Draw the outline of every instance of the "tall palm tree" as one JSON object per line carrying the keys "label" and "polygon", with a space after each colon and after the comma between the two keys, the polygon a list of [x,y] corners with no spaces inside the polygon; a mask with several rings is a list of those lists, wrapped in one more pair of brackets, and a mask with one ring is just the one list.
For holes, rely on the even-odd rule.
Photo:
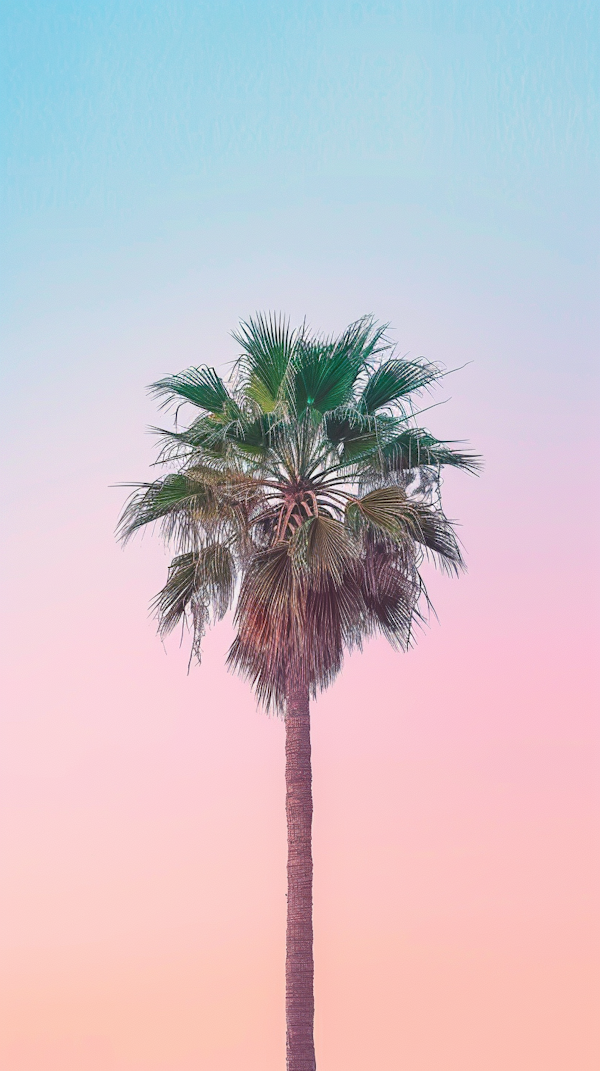
{"label": "tall palm tree", "polygon": [[165,585],[153,602],[162,635],[183,621],[191,627],[193,655],[199,658],[202,635],[210,621],[222,618],[237,597],[234,622],[238,629],[227,662],[250,680],[260,703],[284,716],[286,733],[286,806],[288,841],[286,1004],[288,1071],[315,1071],[313,1034],[312,807],[309,700],[340,671],[344,651],[360,648],[364,639],[381,631],[396,648],[407,648],[428,601],[418,567],[427,555],[447,571],[457,574],[463,564],[455,534],[440,505],[440,472],[445,465],[474,471],[479,463],[473,455],[437,439],[418,426],[415,399],[444,375],[437,365],[397,357],[383,327],[365,316],[336,338],[316,336],[303,327],[293,330],[282,317],[257,315],[233,334],[242,352],[227,383],[210,367],[195,367],[156,382],[151,389],[164,406],[189,402],[197,412],[184,430],[161,430],[159,460],[168,470],[156,481],[136,485],[120,519],[120,535],[126,540],[143,527],[159,521],[163,536],[175,551]]}

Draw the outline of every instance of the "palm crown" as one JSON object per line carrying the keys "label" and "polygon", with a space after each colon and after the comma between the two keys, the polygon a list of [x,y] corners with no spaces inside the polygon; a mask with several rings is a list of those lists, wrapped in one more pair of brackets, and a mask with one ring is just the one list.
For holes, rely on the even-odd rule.
{"label": "palm crown", "polygon": [[162,634],[183,620],[193,628],[193,652],[199,656],[201,638],[210,619],[223,617],[238,595],[235,619],[237,634],[229,654],[229,663],[250,678],[262,703],[283,711],[289,691],[307,686],[313,694],[335,678],[345,653],[379,630],[400,649],[408,645],[426,595],[418,568],[426,554],[452,573],[463,567],[455,532],[440,506],[440,472],[445,465],[475,471],[476,457],[436,438],[418,426],[414,399],[444,375],[438,365],[397,357],[383,327],[365,316],[336,338],[317,337],[304,326],[294,330],[279,316],[258,316],[242,324],[234,336],[242,352],[227,383],[211,368],[201,366],[161,380],[150,388],[164,404],[190,402],[199,412],[185,430],[163,431],[159,459],[170,470],[156,481],[137,485],[120,519],[120,533],[125,540],[148,523],[160,522],[163,534],[176,550],[165,585],[153,601]]}

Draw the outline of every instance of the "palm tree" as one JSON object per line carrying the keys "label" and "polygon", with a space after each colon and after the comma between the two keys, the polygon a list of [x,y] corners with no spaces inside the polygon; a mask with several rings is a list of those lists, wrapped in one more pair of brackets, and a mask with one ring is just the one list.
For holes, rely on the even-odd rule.
{"label": "palm tree", "polygon": [[237,597],[234,621],[238,629],[227,662],[250,680],[260,703],[284,716],[286,733],[286,808],[288,836],[286,982],[287,1071],[315,1071],[313,1034],[312,805],[309,702],[341,669],[344,651],[360,648],[364,639],[380,631],[399,650],[408,647],[428,601],[418,567],[427,555],[448,572],[457,573],[463,565],[457,539],[440,503],[440,472],[445,465],[475,471],[478,458],[419,429],[414,400],[444,375],[438,365],[397,357],[384,328],[365,316],[336,338],[317,337],[304,326],[294,331],[282,317],[260,315],[240,325],[234,336],[242,352],[227,383],[210,367],[196,367],[163,379],[150,388],[164,406],[188,402],[197,409],[193,421],[182,430],[161,430],[159,459],[168,472],[152,482],[137,484],[121,516],[120,535],[125,540],[148,524],[160,523],[163,536],[175,551],[165,585],[153,602],[162,635],[182,621],[191,627],[193,656],[199,657],[202,635],[210,621],[222,618]]}

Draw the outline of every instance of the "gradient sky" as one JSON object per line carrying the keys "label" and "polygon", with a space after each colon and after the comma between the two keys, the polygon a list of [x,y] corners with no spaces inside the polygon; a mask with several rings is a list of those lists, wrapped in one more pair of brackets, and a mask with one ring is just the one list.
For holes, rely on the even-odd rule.
{"label": "gradient sky", "polygon": [[597,674],[598,398],[597,362],[598,139],[596,126],[597,10],[593,3],[539,0],[290,3],[180,0],[5,0],[2,13],[4,117],[3,538],[2,906],[0,1063],[4,1071],[281,1071],[284,1064],[283,996],[285,847],[282,723],[258,712],[249,688],[223,669],[232,626],[227,620],[206,639],[203,665],[186,675],[187,653],[175,639],[162,649],[146,607],[164,578],[166,553],[150,536],[121,551],[112,536],[124,493],[111,484],[147,477],[154,450],[145,428],[158,419],[144,386],[159,376],[205,360],[224,370],[237,353],[229,331],[254,309],[276,309],[330,332],[369,311],[390,323],[400,350],[465,368],[448,380],[427,420],[435,435],[469,439],[487,460],[482,479],[452,474],[445,483],[446,512],[459,519],[470,571],[458,582],[427,574],[438,614],[412,653],[397,656],[381,640],[353,659],[314,710],[316,1033],[319,1071],[597,1071],[599,931]]}

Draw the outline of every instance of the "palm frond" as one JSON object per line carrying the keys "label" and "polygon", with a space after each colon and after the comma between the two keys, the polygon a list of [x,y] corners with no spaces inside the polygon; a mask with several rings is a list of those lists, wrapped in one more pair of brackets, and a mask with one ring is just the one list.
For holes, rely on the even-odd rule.
{"label": "palm frond", "polygon": [[227,439],[236,445],[238,449],[251,456],[263,457],[268,453],[272,445],[272,437],[274,420],[271,414],[261,415],[257,417],[244,414],[227,429]]}
{"label": "palm frond", "polygon": [[434,560],[442,570],[450,575],[458,575],[465,567],[457,537],[452,524],[441,510],[424,503],[413,502],[413,509],[415,513],[417,522],[414,531],[414,538],[432,553]]}
{"label": "palm frond", "polygon": [[418,530],[418,516],[413,505],[402,487],[394,484],[373,489],[362,497],[353,499],[349,504],[346,511],[349,523],[355,528],[366,526],[396,541],[403,542],[408,538],[414,539]]}
{"label": "palm frond", "polygon": [[370,459],[375,468],[383,472],[406,471],[425,466],[439,467],[448,466],[459,468],[472,473],[477,473],[481,467],[481,459],[471,452],[458,449],[452,444],[438,440],[425,430],[407,428],[380,446]]}
{"label": "palm frond", "polygon": [[193,634],[193,653],[199,660],[201,642],[211,611],[217,620],[223,617],[232,604],[235,588],[236,569],[234,560],[228,547],[221,543],[209,543],[195,552],[185,553],[174,558],[169,567],[167,582],[154,599],[151,606],[158,620],[159,633],[164,636],[171,632],[189,613]]}
{"label": "palm frond", "polygon": [[163,378],[150,386],[149,390],[156,397],[162,399],[161,408],[165,408],[175,401],[188,401],[199,408],[216,415],[224,413],[227,408],[233,407],[234,403],[225,385],[214,369],[204,366],[189,369],[181,373]]}
{"label": "palm frond", "polygon": [[281,388],[295,350],[296,343],[302,332],[290,329],[289,323],[284,317],[269,313],[262,314],[241,323],[237,331],[233,332],[233,337],[242,349],[240,368],[246,397],[257,403],[263,413],[270,413],[275,409],[280,399]]}
{"label": "palm frond", "polygon": [[125,545],[140,528],[160,522],[162,534],[167,543],[173,540],[181,550],[196,547],[204,535],[231,528],[243,543],[243,528],[248,525],[250,516],[264,497],[261,484],[249,474],[233,470],[220,471],[204,465],[190,468],[182,472],[170,474],[156,481],[137,485],[123,511],[117,527],[117,535]]}
{"label": "palm frond", "polygon": [[320,514],[309,518],[300,527],[294,535],[290,544],[290,552],[299,576],[318,586],[332,582],[335,588],[340,588],[349,572],[356,566],[359,556],[359,548],[351,530],[335,518]]}
{"label": "palm frond", "polygon": [[324,434],[334,445],[341,445],[359,438],[365,435],[372,435],[378,418],[364,412],[355,405],[340,406],[324,414]]}
{"label": "palm frond", "polygon": [[117,529],[119,539],[125,544],[141,528],[159,521],[166,521],[170,532],[172,528],[173,519],[183,512],[195,515],[198,519],[215,520],[219,518],[219,505],[214,489],[210,481],[192,472],[172,473],[157,481],[138,484],[122,512]]}
{"label": "palm frond", "polygon": [[417,605],[421,594],[421,582],[414,562],[407,551],[381,533],[371,531],[366,533],[360,578],[362,592],[368,615],[370,632],[380,631],[394,647],[405,651],[410,645],[415,625],[423,621]]}
{"label": "palm frond", "polygon": [[385,447],[392,442],[399,433],[399,429],[405,426],[405,419],[400,419],[381,412],[373,415],[363,414],[362,423],[358,422],[350,423],[349,429],[341,440],[342,449],[341,460],[348,465],[357,465],[361,468],[367,467],[372,458],[379,459]]}
{"label": "palm frond", "polygon": [[243,578],[234,619],[238,631],[228,655],[228,664],[250,679],[260,699],[267,707],[278,704],[285,691],[287,676],[298,661],[298,647],[304,631],[304,609],[287,544],[279,543],[272,548],[252,558]]}
{"label": "palm frond", "polygon": [[182,463],[192,465],[194,457],[201,458],[204,464],[225,460],[228,453],[227,428],[224,431],[222,422],[216,422],[212,416],[202,416],[182,431],[154,427],[149,430],[158,436],[158,449],[157,464]]}
{"label": "palm frond", "polygon": [[333,340],[301,338],[296,348],[293,361],[293,379],[292,398],[296,415],[300,416],[307,408],[313,408],[322,414],[348,403],[352,398],[355,384],[360,373],[366,368],[376,355],[390,347],[385,340],[385,326],[376,325],[371,317],[364,317],[350,326],[339,339]]}
{"label": "palm frond", "polygon": [[392,358],[379,366],[368,379],[361,396],[360,407],[365,413],[373,414],[378,410],[420,391],[429,386],[444,374],[438,366],[420,361],[411,361],[404,359]]}
{"label": "palm frond", "polygon": [[159,622],[159,632],[163,635],[170,633],[184,616],[191,602],[198,593],[196,579],[198,554],[188,552],[173,559],[169,567],[167,581],[165,585],[152,601],[151,608],[155,613]]}
{"label": "palm frond", "polygon": [[391,350],[393,346],[386,334],[390,324],[377,324],[373,316],[368,313],[352,323],[340,337],[336,344],[339,349],[353,355],[352,359],[358,361],[363,369],[368,369],[382,354]]}

